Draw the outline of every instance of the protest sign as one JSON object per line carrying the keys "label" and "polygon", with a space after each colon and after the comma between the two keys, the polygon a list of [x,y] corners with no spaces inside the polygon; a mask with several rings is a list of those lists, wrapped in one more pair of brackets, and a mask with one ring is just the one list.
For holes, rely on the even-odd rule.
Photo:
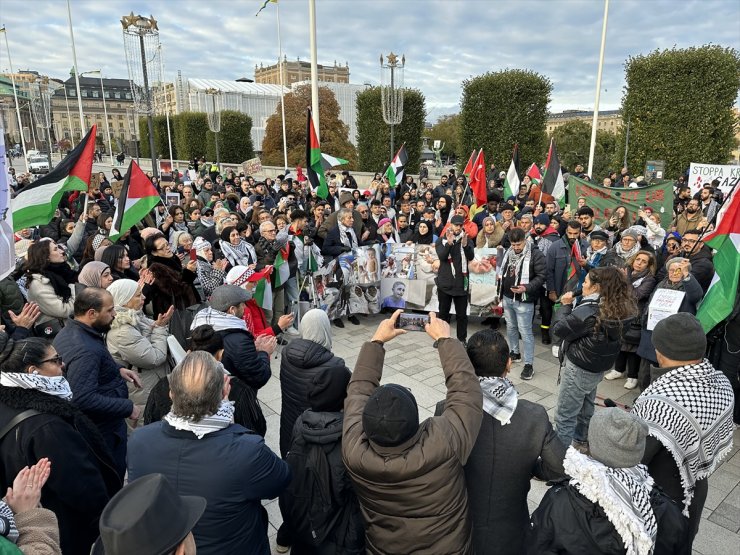
{"label": "protest sign", "polygon": [[648,319],[646,329],[652,331],[658,322],[667,317],[678,312],[685,293],[684,291],[680,291],[668,289],[657,289],[650,302],[648,314]]}
{"label": "protest sign", "polygon": [[257,158],[250,159],[242,163],[242,167],[243,171],[246,176],[253,176],[262,172],[262,166],[260,158],[256,157]]}
{"label": "protest sign", "polygon": [[673,207],[673,181],[662,181],[646,187],[632,188],[622,188],[604,187],[596,183],[585,181],[572,175],[569,179],[569,201],[572,206],[577,205],[577,198],[584,197],[587,205],[594,210],[595,220],[599,224],[608,218],[619,205],[623,206],[628,209],[630,222],[634,222],[640,209],[647,206],[661,215],[661,225],[666,230],[671,223]]}
{"label": "protest sign", "polygon": [[113,194],[116,199],[119,198],[124,182],[123,180],[115,180],[110,182],[111,187],[113,192]]}
{"label": "protest sign", "polygon": [[732,187],[740,181],[740,166],[734,165],[725,165],[694,163],[690,164],[688,183],[692,193],[698,192],[705,184],[709,184],[716,179],[720,182],[719,186],[723,193],[728,194]]}
{"label": "protest sign", "polygon": [[177,192],[167,192],[166,195],[166,205],[167,207],[176,206],[180,204],[180,194]]}
{"label": "protest sign", "polygon": [[6,164],[4,137],[4,129],[0,128],[0,279],[4,278],[12,272],[15,268],[16,257],[13,224],[12,213],[10,209],[10,200],[11,196],[10,181]]}
{"label": "protest sign", "polygon": [[173,181],[172,164],[171,160],[163,160],[159,160],[160,181],[165,182],[169,182]]}

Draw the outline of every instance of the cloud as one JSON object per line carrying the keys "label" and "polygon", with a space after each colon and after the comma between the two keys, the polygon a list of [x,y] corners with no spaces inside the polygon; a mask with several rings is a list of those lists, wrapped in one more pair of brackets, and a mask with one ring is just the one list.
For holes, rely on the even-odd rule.
{"label": "cloud", "polygon": [[[379,55],[393,51],[406,56],[405,85],[423,91],[431,114],[457,111],[463,80],[490,71],[512,68],[530,69],[550,78],[554,87],[550,108],[553,112],[572,108],[593,109],[604,3],[591,0],[531,0],[524,2],[491,0],[324,0],[316,3],[318,56],[320,64],[349,63],[352,83],[380,83]],[[255,65],[276,63],[277,57],[275,6],[271,4],[256,18],[261,1],[210,0],[175,0],[127,1],[71,0],[78,63],[81,71],[102,68],[105,77],[124,78],[128,76],[120,22],[121,16],[132,11],[158,19],[166,66],[165,78],[173,81],[179,69],[185,77],[232,79],[253,75]],[[613,0],[610,4],[601,97],[601,109],[619,108],[624,86],[624,64],[627,58],[664,48],[697,46],[712,43],[740,50],[740,5],[734,0]],[[66,2],[55,0],[2,0],[0,24],[6,24],[14,67],[65,79],[73,64],[67,21]],[[309,60],[308,6],[306,0],[280,0],[282,48],[288,59]],[[0,70],[7,70],[7,55],[1,47]]]}

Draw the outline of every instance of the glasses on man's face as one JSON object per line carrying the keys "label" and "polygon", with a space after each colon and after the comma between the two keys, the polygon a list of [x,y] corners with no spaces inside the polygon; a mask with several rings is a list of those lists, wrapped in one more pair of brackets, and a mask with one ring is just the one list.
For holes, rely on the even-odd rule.
{"label": "glasses on man's face", "polygon": [[697,240],[689,239],[684,238],[683,240],[682,238],[682,244],[692,245],[697,243]]}
{"label": "glasses on man's face", "polygon": [[276,232],[276,228],[269,228],[271,229],[267,229],[263,230],[263,233],[272,233]]}
{"label": "glasses on man's face", "polygon": [[61,356],[57,354],[56,356],[51,358],[40,361],[39,364],[40,365],[47,363],[51,363],[62,366],[63,362],[63,361]]}

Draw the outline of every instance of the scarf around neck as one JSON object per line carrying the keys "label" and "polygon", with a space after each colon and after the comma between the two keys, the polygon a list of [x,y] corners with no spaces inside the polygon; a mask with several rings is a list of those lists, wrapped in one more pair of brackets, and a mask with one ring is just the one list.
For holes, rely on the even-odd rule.
{"label": "scarf around neck", "polygon": [[234,401],[222,400],[216,413],[212,415],[207,415],[197,422],[189,418],[178,416],[171,411],[162,418],[168,423],[177,430],[183,430],[192,432],[199,440],[208,434],[226,428],[234,422]]}
{"label": "scarf around neck", "polygon": [[[343,246],[348,247],[354,249],[358,248],[358,240],[353,227],[345,227],[342,223],[338,223],[339,230],[340,240]],[[349,237],[346,235],[349,234]]]}
{"label": "scarf around neck", "polygon": [[222,252],[232,266],[248,266],[257,262],[256,252],[253,246],[246,241],[241,240],[238,245],[233,245],[229,242],[225,240],[220,240],[220,247]]}
{"label": "scarf around neck", "polygon": [[[468,269],[467,260],[462,243],[462,238],[466,233],[464,229],[457,235],[456,235],[451,243],[452,247],[448,256],[447,261],[450,265],[453,280],[456,276],[456,272],[452,253],[455,246],[458,246],[460,253],[462,273],[465,279],[465,284],[464,288],[467,289],[467,283]],[[447,245],[448,241],[445,237],[443,240],[443,245]]]}
{"label": "scarf around neck", "polygon": [[677,367],[665,373],[643,391],[634,403],[633,413],[647,422],[649,435],[657,439],[671,454],[679,470],[684,494],[684,515],[688,517],[688,510],[693,497],[696,482],[711,475],[724,457],[730,453],[733,441],[733,415],[734,396],[731,384],[723,374],[715,369],[709,361],[705,359],[700,363]]}
{"label": "scarf around neck", "polygon": [[593,266],[597,266],[600,260],[607,252],[607,247],[605,246],[598,250],[594,251],[590,245],[589,245],[587,249],[586,258],[589,265]]}
{"label": "scarf around neck", "polygon": [[617,255],[624,260],[628,259],[639,251],[641,248],[640,242],[638,240],[635,244],[629,251],[625,251],[622,246],[621,241],[616,244],[614,248]]}
{"label": "scarf around neck", "polygon": [[569,484],[575,487],[585,498],[601,507],[621,538],[628,555],[648,555],[652,552],[657,531],[657,524],[650,502],[650,495],[654,482],[645,465],[640,464],[629,468],[611,468],[579,452],[574,447],[568,447],[564,461],[565,472],[571,477]]}
{"label": "scarf around neck", "polygon": [[[524,248],[521,253],[515,253],[511,247],[507,250],[501,265],[501,267],[504,273],[512,272],[514,277],[514,286],[525,285],[529,284],[530,280],[530,267],[532,243],[526,240]],[[522,293],[522,300],[527,300],[527,293]]]}
{"label": "scarf around neck", "polygon": [[67,379],[63,376],[57,376],[49,377],[38,374],[4,372],[0,372],[0,385],[7,387],[16,387],[22,389],[33,389],[52,396],[59,397],[69,402],[72,398],[73,394]]}
{"label": "scarf around neck", "polygon": [[45,269],[39,273],[48,279],[56,295],[62,299],[63,303],[67,302],[71,299],[72,293],[70,284],[75,283],[78,277],[77,273],[72,270],[66,262],[59,263],[49,263]]}
{"label": "scarf around neck", "polygon": [[206,307],[196,314],[190,327],[191,332],[197,327],[203,325],[211,325],[215,331],[222,331],[235,329],[248,331],[245,321],[233,315],[213,309],[212,307]]}
{"label": "scarf around neck", "polygon": [[479,379],[481,389],[483,396],[483,410],[499,421],[503,425],[509,424],[518,402],[518,394],[513,384],[509,379],[500,377],[484,377]]}

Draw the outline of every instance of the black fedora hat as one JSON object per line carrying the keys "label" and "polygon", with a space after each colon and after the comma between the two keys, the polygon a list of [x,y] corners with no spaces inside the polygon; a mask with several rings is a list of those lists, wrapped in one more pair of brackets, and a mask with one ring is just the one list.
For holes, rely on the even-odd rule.
{"label": "black fedora hat", "polygon": [[92,555],[122,555],[127,554],[148,555],[165,555],[170,553],[185,539],[202,515],[206,507],[206,501],[204,497],[179,495],[163,474],[151,474],[134,481],[121,490],[111,499],[102,512],[99,522],[100,535],[93,547]]}

